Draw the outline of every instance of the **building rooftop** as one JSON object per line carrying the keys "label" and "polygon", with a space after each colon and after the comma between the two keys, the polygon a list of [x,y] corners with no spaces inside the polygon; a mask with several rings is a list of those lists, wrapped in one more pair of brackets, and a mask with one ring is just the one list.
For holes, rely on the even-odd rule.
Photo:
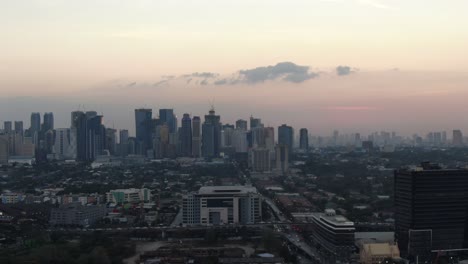
{"label": "building rooftop", "polygon": [[257,193],[257,189],[255,187],[251,186],[204,186],[199,189],[198,194],[206,195],[219,194],[242,194],[253,193]]}
{"label": "building rooftop", "polygon": [[350,221],[346,218],[344,216],[327,213],[314,213],[314,216],[315,218],[333,225],[339,227],[345,227],[347,228],[354,227],[354,222]]}
{"label": "building rooftop", "polygon": [[390,256],[395,255],[395,254],[399,256],[399,251],[397,246],[395,245],[391,245],[387,243],[375,243],[371,244],[366,244],[363,246],[363,250],[365,250],[369,255],[378,256]]}
{"label": "building rooftop", "polygon": [[137,189],[139,188],[130,188],[128,189],[118,189],[110,190],[110,192],[116,192],[131,193],[139,192],[143,189],[145,188]]}

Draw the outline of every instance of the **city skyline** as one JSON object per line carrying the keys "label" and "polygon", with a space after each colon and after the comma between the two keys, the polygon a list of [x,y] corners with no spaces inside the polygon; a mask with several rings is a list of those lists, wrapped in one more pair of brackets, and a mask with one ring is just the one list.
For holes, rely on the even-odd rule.
{"label": "city skyline", "polygon": [[[225,121],[221,113],[220,120],[222,125],[230,125],[234,126],[241,120],[246,122],[254,116],[263,122],[262,127],[269,127],[278,128],[284,125],[290,125],[294,130],[293,137],[299,147],[300,130],[304,129],[308,131],[308,136],[321,137],[334,137],[334,133],[339,132],[340,136],[345,135],[351,136],[357,134],[364,136],[368,136],[377,133],[395,133],[399,136],[406,138],[410,138],[416,135],[425,138],[434,133],[441,132],[445,132],[450,136],[454,130],[462,133],[463,141],[465,137],[464,134],[465,130],[458,127],[448,128],[436,127],[423,131],[414,131],[407,133],[402,132],[397,129],[388,128],[384,129],[372,129],[368,130],[331,128],[330,130],[320,130],[312,131],[306,126],[296,126],[283,120],[277,120],[274,122],[265,121],[263,117],[251,113],[248,117],[244,116],[234,116],[232,121]],[[55,119],[51,119],[53,123],[58,123],[56,117],[60,117],[60,121],[59,125],[55,125],[55,129],[70,128],[70,114],[81,111],[85,112],[89,111],[101,115],[102,119],[102,123],[105,127],[119,131],[126,130],[131,137],[137,137],[134,112],[138,110],[158,111],[163,110],[168,110],[172,111],[177,122],[176,127],[178,129],[183,127],[182,119],[187,113],[190,118],[203,116],[203,114],[194,113],[190,111],[185,112],[179,115],[176,109],[163,108],[161,109],[144,107],[131,110],[132,115],[129,126],[116,127],[114,122],[106,122],[106,115],[101,112],[90,109],[78,109],[66,114],[60,113],[55,113]],[[9,130],[10,127],[6,128],[6,125],[13,127],[13,123],[19,122],[24,125],[25,129],[31,128],[31,115],[37,114],[46,116],[50,114],[54,115],[54,112],[50,111],[42,112],[41,111],[30,112],[28,117],[23,119],[18,119],[5,117],[0,120],[0,130]],[[157,114],[152,117],[159,119],[161,115]],[[248,128],[250,131],[250,124]],[[451,136],[446,138],[452,138]]]}

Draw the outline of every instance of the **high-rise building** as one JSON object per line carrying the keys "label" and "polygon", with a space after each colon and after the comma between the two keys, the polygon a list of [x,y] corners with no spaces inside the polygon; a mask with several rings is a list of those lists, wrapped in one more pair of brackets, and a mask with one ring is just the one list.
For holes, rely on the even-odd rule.
{"label": "high-rise building", "polygon": [[104,148],[108,150],[110,155],[114,155],[116,154],[117,138],[116,134],[117,130],[112,128],[106,128],[105,133],[105,146]]}
{"label": "high-rise building", "polygon": [[281,172],[283,172],[283,173],[287,171],[289,167],[289,155],[288,146],[286,145],[282,145],[278,144],[275,148],[276,158],[276,169]]}
{"label": "high-rise building", "polygon": [[97,156],[103,154],[105,143],[105,132],[106,130],[102,123],[102,116],[98,115],[87,119],[86,126],[86,133],[87,131],[86,138],[86,161],[94,161]]}
{"label": "high-rise building", "polygon": [[430,255],[431,251],[462,249],[468,247],[468,169],[443,169],[439,166],[424,161],[420,167],[406,168],[395,171],[394,184],[395,196],[394,200],[395,212],[395,237],[403,257],[407,257],[414,260],[418,256],[420,263],[431,262]]}
{"label": "high-rise building", "polygon": [[159,109],[159,118],[161,123],[166,123],[169,129],[169,133],[176,133],[177,131],[177,119],[174,113],[173,109]]}
{"label": "high-rise building", "polygon": [[240,119],[236,121],[236,129],[241,129],[246,131],[248,128],[248,124],[246,120]]}
{"label": "high-rise building", "polygon": [[221,142],[221,146],[225,148],[226,147],[231,147],[232,145],[232,136],[234,129],[234,125],[231,125],[227,124],[222,126],[222,133]]}
{"label": "high-rise building", "polygon": [[266,148],[262,147],[255,147],[257,148],[252,148],[249,152],[249,164],[253,171],[258,172],[267,172],[271,170],[271,165],[270,150]]}
{"label": "high-rise building", "polygon": [[43,144],[44,144],[42,148],[47,154],[51,154],[53,151],[53,147],[55,139],[55,134],[54,130],[48,130],[48,131],[44,133],[44,139]]}
{"label": "high-rise building", "polygon": [[136,130],[137,150],[138,154],[146,156],[147,150],[152,148],[152,110],[150,109],[135,109],[135,122]]}
{"label": "high-rise building", "polygon": [[192,118],[191,120],[189,113],[188,115],[187,113],[183,115],[180,133],[181,144],[180,151],[181,155],[184,156],[189,157],[187,156],[192,156]]}
{"label": "high-rise building", "polygon": [[71,129],[67,128],[57,128],[59,129],[55,129],[54,153],[57,159],[69,159],[73,158],[73,153],[71,153],[71,147],[70,149],[71,142],[70,133]]}
{"label": "high-rise building", "polygon": [[461,131],[462,130],[453,130],[453,134],[452,141],[453,146],[460,147],[458,146],[463,146],[463,135]]}
{"label": "high-rise building", "polygon": [[250,128],[251,130],[255,128],[263,127],[263,125],[260,118],[254,118],[252,115],[250,118]]}
{"label": "high-rise building", "polygon": [[293,153],[292,152],[294,139],[294,131],[292,127],[285,124],[284,124],[278,127],[278,144],[287,146],[289,154]]}
{"label": "high-rise building", "polygon": [[215,110],[213,108],[209,111],[209,115],[205,115],[205,121],[202,126],[202,157],[218,157],[220,152],[221,142],[221,129],[220,116],[215,114]]}
{"label": "high-rise building", "polygon": [[120,130],[119,135],[119,152],[120,156],[127,156],[129,152],[129,145],[128,147],[129,135],[128,130]]}
{"label": "high-rise building", "polygon": [[102,124],[102,116],[97,115],[96,111],[89,111],[85,113],[80,111],[75,111],[71,113],[72,121],[70,133],[71,150],[76,153],[76,158],[81,161],[93,161],[97,155],[101,155],[103,152],[105,144],[105,128]]}
{"label": "high-rise building", "polygon": [[355,228],[354,223],[345,218],[344,216],[337,215],[334,209],[326,209],[324,213],[313,213],[311,227],[313,230],[311,238],[312,238],[312,243],[316,246],[320,246],[322,255],[325,255],[326,263],[342,263],[349,262],[350,259],[355,250]]}
{"label": "high-rise building", "polygon": [[306,128],[301,128],[300,131],[300,141],[299,146],[301,150],[303,150],[307,151],[309,148],[308,131]]}
{"label": "high-rise building", "polygon": [[9,140],[9,136],[7,135],[0,135],[0,165],[4,165],[8,164],[9,156],[9,144],[10,146]]}
{"label": "high-rise building", "polygon": [[261,203],[262,205],[261,197],[255,187],[241,186],[206,186],[200,188],[198,192],[184,196],[182,212],[183,218],[182,223],[188,225],[196,224],[207,225],[234,224],[252,224],[260,222],[262,214]]}
{"label": "high-rise building", "polygon": [[50,130],[53,130],[54,128],[54,116],[52,112],[48,112],[50,113],[44,113],[44,117],[43,121],[42,130],[44,133]]}
{"label": "high-rise building", "polygon": [[241,128],[239,129],[235,129],[232,134],[232,146],[237,153],[245,153],[248,151],[247,132],[247,131]]}
{"label": "high-rise building", "polygon": [[251,146],[254,147],[264,147],[265,145],[265,132],[263,127],[258,126],[253,128],[252,128],[250,132],[251,134]]}
{"label": "high-rise building", "polygon": [[30,127],[29,131],[31,136],[33,140],[33,143],[38,145],[39,143],[39,135],[41,128],[41,118],[40,113],[39,113],[36,112],[31,114]]}
{"label": "high-rise building", "polygon": [[192,120],[192,153],[193,157],[200,157],[201,155],[201,120],[199,116],[194,116]]}
{"label": "high-rise building", "polygon": [[23,121],[16,121],[14,122],[15,128],[14,126],[15,132],[16,134],[20,134],[22,137],[24,134],[24,132]]}
{"label": "high-rise building", "polygon": [[4,133],[9,134],[13,133],[12,132],[12,122],[10,121],[4,121]]}

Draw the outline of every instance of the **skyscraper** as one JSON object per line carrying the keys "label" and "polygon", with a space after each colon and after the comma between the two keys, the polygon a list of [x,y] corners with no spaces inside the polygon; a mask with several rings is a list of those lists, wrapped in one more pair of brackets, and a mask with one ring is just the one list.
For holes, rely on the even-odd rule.
{"label": "skyscraper", "polygon": [[283,173],[287,171],[289,167],[289,153],[288,146],[286,145],[282,145],[278,144],[275,148],[276,160],[276,169],[279,171],[283,172]]}
{"label": "skyscraper", "polygon": [[175,115],[173,109],[159,109],[159,118],[160,120],[163,124],[166,123],[169,129],[169,133],[176,133],[177,131],[177,120]]}
{"label": "skyscraper", "polygon": [[394,185],[395,191],[395,237],[403,256],[413,258],[418,257],[420,262],[429,261],[431,251],[468,248],[468,169],[443,169],[439,166],[425,162],[419,167],[402,169],[395,171]]}
{"label": "skyscraper", "polygon": [[105,149],[107,149],[111,155],[115,155],[116,153],[117,138],[116,134],[117,130],[112,128],[106,128],[105,133]]}
{"label": "skyscraper", "polygon": [[194,116],[192,120],[192,153],[193,157],[200,157],[201,155],[201,121],[199,116]]}
{"label": "skyscraper", "polygon": [[97,115],[96,111],[89,111],[85,113],[80,111],[75,111],[71,113],[72,121],[71,129],[70,133],[71,151],[76,152],[76,158],[81,161],[93,161],[97,155],[101,155],[103,152],[105,144],[105,128],[102,122],[102,116]]}
{"label": "skyscraper", "polygon": [[7,134],[11,134],[12,132],[12,122],[10,121],[4,121],[4,132]]}
{"label": "skyscraper", "polygon": [[54,128],[54,116],[52,112],[48,112],[50,113],[44,113],[44,118],[43,123],[42,130],[44,133],[50,130],[53,130]]}
{"label": "skyscraper", "polygon": [[300,141],[299,146],[301,150],[303,150],[307,151],[309,147],[308,132],[309,131],[305,128],[301,128],[300,131]]}
{"label": "skyscraper", "polygon": [[221,139],[221,129],[220,116],[215,114],[214,107],[209,111],[209,115],[205,115],[205,121],[202,126],[202,153],[203,157],[218,157],[220,153]]}
{"label": "skyscraper", "polygon": [[14,126],[15,132],[16,134],[20,134],[22,137],[24,133],[23,121],[16,121],[14,122],[15,128]]}
{"label": "skyscraper", "polygon": [[55,134],[56,134],[55,138],[54,147],[54,153],[57,159],[68,159],[73,157],[73,155],[70,151],[70,129],[66,128],[60,128],[55,130]]}
{"label": "skyscraper", "polygon": [[458,146],[456,147],[463,146],[463,135],[461,131],[462,130],[453,130],[453,134],[452,141],[453,146]]}
{"label": "skyscraper", "polygon": [[31,136],[33,140],[33,144],[36,144],[36,146],[39,142],[39,135],[41,128],[41,118],[40,113],[39,113],[36,112],[31,114],[30,129],[29,131]]}
{"label": "skyscraper", "polygon": [[151,128],[152,120],[152,109],[135,109],[135,120],[136,130],[137,150],[138,154],[146,156],[147,152],[152,146],[152,126]]}
{"label": "skyscraper", "polygon": [[236,129],[241,129],[246,131],[248,129],[247,125],[248,127],[247,121],[242,119],[240,119],[236,121]]}
{"label": "skyscraper", "polygon": [[266,148],[262,147],[254,147],[256,148],[252,148],[249,152],[249,164],[253,171],[259,172],[263,172],[270,171],[271,167],[270,151]]}
{"label": "skyscraper", "polygon": [[188,115],[187,113],[183,115],[180,133],[181,145],[181,155],[184,156],[192,156],[192,118],[191,120],[189,113]]}
{"label": "skyscraper", "polygon": [[71,113],[71,147],[76,154],[76,158],[81,161],[86,161],[86,133],[87,135],[86,126],[86,116],[84,112],[79,111],[75,111]]}
{"label": "skyscraper", "polygon": [[7,135],[0,135],[0,165],[4,165],[8,164],[9,156],[9,136]]}
{"label": "skyscraper", "polygon": [[285,124],[284,124],[278,127],[278,144],[287,146],[288,150],[289,155],[290,154],[292,153],[294,138],[294,132],[292,127]]}
{"label": "skyscraper", "polygon": [[86,161],[93,161],[97,155],[101,155],[103,152],[105,144],[105,128],[102,123],[102,116],[96,115],[86,120]]}
{"label": "skyscraper", "polygon": [[128,130],[120,130],[119,135],[119,152],[120,156],[127,156],[129,151],[129,135]]}
{"label": "skyscraper", "polygon": [[262,125],[261,120],[260,118],[254,118],[252,115],[250,118],[250,128],[251,130],[255,128],[262,127],[263,127],[263,123]]}

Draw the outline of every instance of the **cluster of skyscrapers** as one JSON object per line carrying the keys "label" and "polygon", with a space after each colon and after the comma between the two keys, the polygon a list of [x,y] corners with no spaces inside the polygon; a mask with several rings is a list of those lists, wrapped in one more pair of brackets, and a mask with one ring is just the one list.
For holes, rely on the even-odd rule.
{"label": "cluster of skyscrapers", "polygon": [[201,158],[214,158],[243,156],[253,170],[257,172],[270,171],[274,169],[287,170],[289,158],[294,148],[299,146],[299,151],[308,152],[310,143],[317,147],[332,146],[362,146],[367,148],[382,147],[386,149],[402,144],[441,146],[464,146],[463,133],[459,130],[454,130],[450,141],[445,131],[431,132],[425,137],[415,135],[411,138],[402,138],[394,132],[375,132],[364,138],[358,133],[352,134],[340,134],[336,129],[330,137],[312,137],[306,128],[300,128],[298,137],[299,141],[296,146],[294,128],[285,124],[277,127],[277,137],[275,137],[275,128],[264,125],[261,119],[251,116],[249,121],[240,119],[233,124],[223,124],[213,108],[203,117],[183,114],[180,123],[173,109],[160,109],[155,116],[152,109],[142,108],[134,110],[135,118],[135,136],[130,136],[127,129],[120,130],[117,137],[117,130],[103,126],[103,116],[94,111],[73,111],[71,115],[70,128],[54,128],[54,113],[44,113],[42,123],[40,113],[32,113],[29,128],[24,129],[22,121],[5,121],[3,131],[0,131],[0,159],[4,164],[13,157],[33,157],[37,160],[54,159],[71,159],[81,161],[93,161],[99,156],[124,156],[135,155],[150,159],[185,157]]}

